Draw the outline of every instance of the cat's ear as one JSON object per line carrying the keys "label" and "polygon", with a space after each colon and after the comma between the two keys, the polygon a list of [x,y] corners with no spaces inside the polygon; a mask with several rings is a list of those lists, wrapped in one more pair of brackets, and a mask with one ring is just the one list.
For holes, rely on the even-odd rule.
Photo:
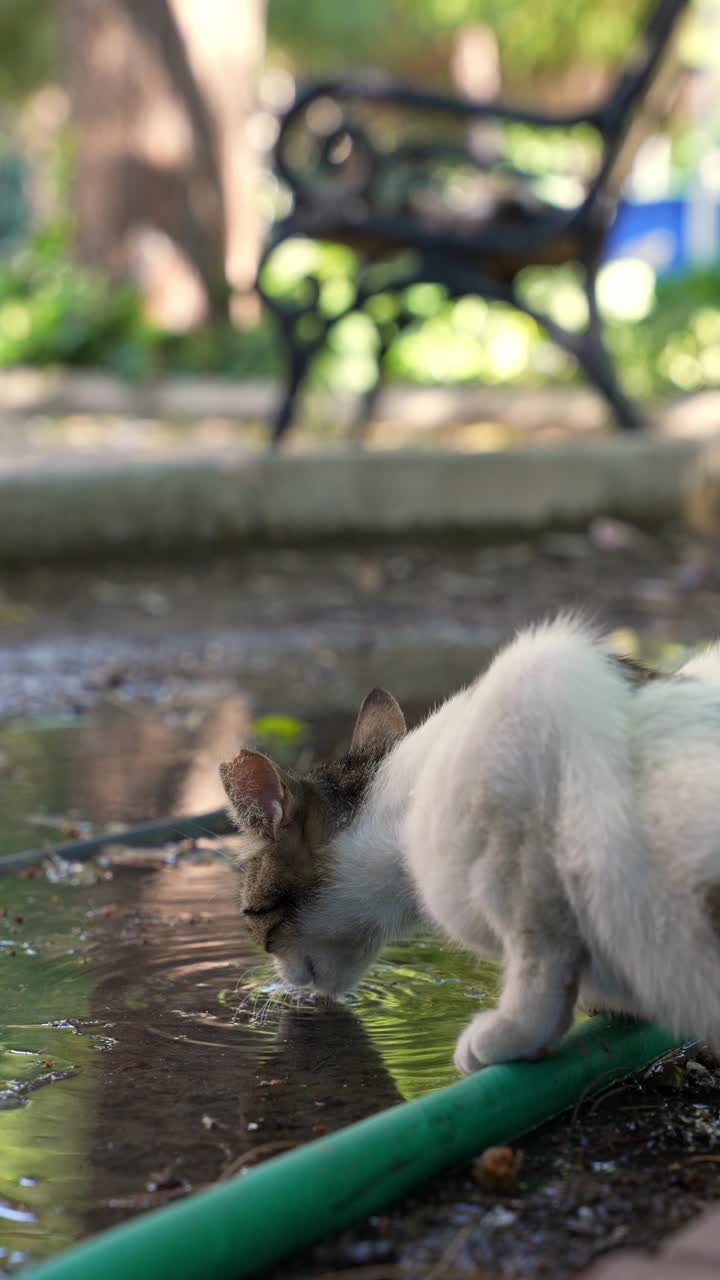
{"label": "cat's ear", "polygon": [[361,706],[356,722],[351,743],[351,752],[383,752],[404,736],[407,730],[404,715],[397,701],[391,694],[380,688],[375,688],[367,696]]}
{"label": "cat's ear", "polygon": [[258,752],[243,750],[232,760],[219,766],[220,776],[229,800],[234,819],[241,830],[249,826],[260,826],[272,840],[277,840],[280,831],[299,819],[301,806],[301,788],[283,770],[267,757]]}

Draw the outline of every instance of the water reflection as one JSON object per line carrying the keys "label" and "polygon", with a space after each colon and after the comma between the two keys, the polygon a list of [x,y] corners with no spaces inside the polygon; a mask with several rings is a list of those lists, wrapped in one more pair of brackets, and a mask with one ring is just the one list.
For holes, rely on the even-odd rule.
{"label": "water reflection", "polygon": [[76,1020],[87,1018],[94,975],[86,961],[85,917],[86,901],[78,891],[44,882],[1,882],[0,889],[1,926],[0,977],[3,995],[0,1028],[0,1196],[6,1204],[22,1206],[27,1212],[11,1220],[6,1213],[0,1223],[0,1264],[19,1265],[23,1260],[63,1248],[81,1233],[86,1196],[86,1163],[91,1142],[92,1104],[101,1060],[92,1034],[80,1035]]}
{"label": "water reflection", "polygon": [[217,772],[217,761],[235,753],[250,735],[247,699],[238,695],[208,709],[179,709],[152,717],[112,706],[101,707],[92,717],[41,722],[16,721],[0,728],[0,780],[6,812],[0,839],[0,854],[63,839],[63,821],[103,826],[220,807],[224,799]]}
{"label": "water reflection", "polygon": [[252,952],[242,925],[231,867],[216,858],[200,856],[171,866],[122,872],[86,887],[7,879],[0,882],[6,913],[0,920],[4,1024],[0,1036],[0,1113],[0,1200],[17,1213],[0,1216],[0,1246],[10,1252],[39,1258],[82,1236],[280,1150],[311,1139],[452,1078],[451,1053],[456,1032],[480,1000],[492,995],[494,973],[431,939],[390,950],[346,1005],[289,1005],[278,999],[266,958]]}
{"label": "water reflection", "polygon": [[[218,760],[229,758],[256,736],[247,698],[242,694],[227,695],[222,702],[190,707],[176,706],[151,715],[132,707],[103,703],[92,716],[0,723],[0,789],[3,799],[3,823],[0,832],[0,854],[49,844],[67,837],[63,826],[77,824],[106,828],[114,823],[130,824],[163,816],[209,810],[225,803],[217,769]],[[305,763],[310,759],[309,741],[314,753],[330,752],[350,734],[351,717],[319,716],[298,740],[262,742],[262,748],[278,754],[283,764]]]}
{"label": "water reflection", "polygon": [[494,963],[480,960],[437,940],[422,940],[386,949],[383,958],[359,988],[355,1006],[358,1015],[385,1063],[403,1097],[409,1098],[457,1079],[452,1063],[452,1051],[457,1033],[481,1006],[494,1004],[499,988],[499,970]]}
{"label": "water reflection", "polygon": [[[3,992],[0,1038],[0,1270],[55,1252],[71,1241],[246,1166],[453,1079],[451,1056],[455,1035],[479,1003],[494,996],[495,971],[430,939],[389,950],[346,1004],[306,1001],[296,1006],[281,997],[268,958],[254,953],[243,929],[232,868],[213,853],[200,853],[175,865],[84,873],[77,882],[49,884],[45,879],[0,879],[0,982]],[[53,818],[104,825],[211,807],[221,802],[216,764],[252,736],[247,700],[240,695],[203,710],[175,708],[151,717],[107,706],[90,719],[0,726],[0,774],[6,783],[1,853],[59,838]],[[288,751],[330,752],[345,740],[349,719],[326,716],[286,746]]]}

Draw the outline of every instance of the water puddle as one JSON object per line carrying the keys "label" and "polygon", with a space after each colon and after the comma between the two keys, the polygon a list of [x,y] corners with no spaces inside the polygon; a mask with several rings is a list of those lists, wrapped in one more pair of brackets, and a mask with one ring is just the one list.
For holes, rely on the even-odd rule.
{"label": "water puddle", "polygon": [[[474,1010],[496,992],[497,971],[430,938],[389,949],[355,994],[342,1004],[293,1004],[279,993],[266,957],[255,954],[244,933],[231,867],[208,846],[172,862],[85,870],[69,880],[0,878],[0,1271],[11,1272],[148,1207],[168,1202],[207,1182],[454,1079],[451,1057],[455,1036]],[[115,732],[111,722],[10,727],[0,733],[6,767],[25,776],[26,791],[12,787],[5,850],[39,842],[37,819],[57,815],[98,824],[118,816],[137,821],[160,813],[187,811],[188,778],[198,807],[212,807],[216,752],[202,725],[137,719],[128,730],[126,715]],[[329,723],[313,728],[312,739],[330,741],[347,727]],[[307,740],[296,741],[292,750],[307,750]]]}
{"label": "water puddle", "polygon": [[[102,702],[92,714],[0,721],[0,791],[3,803],[3,819],[0,828],[0,856],[24,848],[37,848],[93,832],[167,816],[200,813],[225,804],[216,766],[251,741],[286,766],[305,768],[313,758],[347,749],[353,721],[352,715],[320,714],[304,720],[283,713],[253,714],[251,698],[241,693],[227,693],[217,701],[217,689],[196,689],[193,704],[181,700],[153,710],[122,702]],[[425,706],[405,708],[410,724],[426,710]]]}

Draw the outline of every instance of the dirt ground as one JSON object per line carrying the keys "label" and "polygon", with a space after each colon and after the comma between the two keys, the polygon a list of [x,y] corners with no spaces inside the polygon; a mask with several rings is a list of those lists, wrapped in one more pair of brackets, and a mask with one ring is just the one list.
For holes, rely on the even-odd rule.
{"label": "dirt ground", "polygon": [[604,1253],[620,1247],[655,1248],[663,1238],[720,1197],[720,1073],[680,1053],[601,1094],[580,1101],[574,1112],[549,1124],[513,1146],[521,1160],[517,1177],[508,1189],[487,1189],[472,1163],[437,1177],[420,1192],[356,1229],[317,1246],[303,1257],[272,1272],[272,1280],[373,1280],[498,1280],[572,1277]]}
{"label": "dirt ground", "polygon": [[720,556],[676,530],[650,535],[616,522],[598,520],[587,531],[550,533],[537,542],[433,547],[394,545],[315,552],[302,550],[244,553],[222,560],[3,571],[0,566],[0,716],[82,712],[104,698],[120,702],[209,701],[230,689],[244,688],[258,704],[289,711],[348,711],[373,683],[384,683],[404,699],[427,704],[478,673],[493,651],[517,627],[564,606],[586,610],[610,630],[622,630],[621,645],[640,645],[650,658],[705,639],[720,631]]}

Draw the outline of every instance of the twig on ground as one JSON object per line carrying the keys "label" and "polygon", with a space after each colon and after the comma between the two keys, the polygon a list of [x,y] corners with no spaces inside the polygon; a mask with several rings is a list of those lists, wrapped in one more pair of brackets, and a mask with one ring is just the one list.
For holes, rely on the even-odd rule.
{"label": "twig on ground", "polygon": [[282,1151],[290,1150],[302,1145],[296,1141],[284,1140],[276,1140],[257,1145],[236,1157],[223,1167],[216,1181],[220,1181],[230,1178],[249,1164],[255,1164],[261,1162],[265,1159]]}

